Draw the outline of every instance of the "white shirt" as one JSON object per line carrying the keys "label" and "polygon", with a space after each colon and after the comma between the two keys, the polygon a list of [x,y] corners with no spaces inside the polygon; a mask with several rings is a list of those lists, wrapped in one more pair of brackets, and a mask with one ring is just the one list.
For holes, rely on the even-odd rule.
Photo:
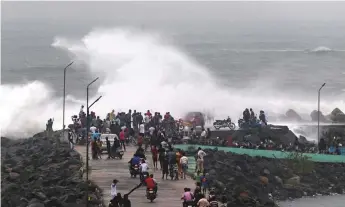
{"label": "white shirt", "polygon": [[113,184],[111,186],[111,194],[112,198],[116,196],[117,195],[117,191],[116,186],[117,185]]}
{"label": "white shirt", "polygon": [[203,159],[203,157],[207,155],[206,154],[203,150],[199,150],[197,154],[198,154],[198,158],[199,156],[202,161]]}
{"label": "white shirt", "polygon": [[150,122],[150,118],[147,114],[144,119],[145,119],[145,123],[148,124]]}
{"label": "white shirt", "polygon": [[139,128],[139,132],[144,134],[145,132],[145,128],[144,124],[140,124]]}
{"label": "white shirt", "polygon": [[90,130],[92,133],[96,133],[95,132],[97,128],[95,126],[91,126],[93,127],[90,127]]}
{"label": "white shirt", "polygon": [[150,127],[149,129],[150,133],[150,135],[153,135],[153,133],[155,129],[154,127]]}
{"label": "white shirt", "polygon": [[206,137],[206,131],[204,130],[203,132],[202,130],[201,137]]}
{"label": "white shirt", "polygon": [[182,156],[180,160],[180,164],[188,164],[188,157],[184,156]]}
{"label": "white shirt", "polygon": [[140,167],[142,173],[143,172],[147,172],[149,167],[148,167],[147,163],[142,163]]}
{"label": "white shirt", "polygon": [[124,126],[120,128],[122,129],[120,130],[124,131],[126,128],[126,126]]}

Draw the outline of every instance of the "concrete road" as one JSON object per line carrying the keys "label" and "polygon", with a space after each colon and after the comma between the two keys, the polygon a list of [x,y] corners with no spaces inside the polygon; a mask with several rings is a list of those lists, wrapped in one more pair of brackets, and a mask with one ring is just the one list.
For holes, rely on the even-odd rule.
{"label": "concrete road", "polygon": [[[122,195],[128,192],[139,184],[139,178],[131,178],[128,169],[128,162],[133,155],[136,149],[133,147],[127,147],[127,149],[122,160],[106,160],[107,156],[105,153],[101,160],[90,160],[89,162],[92,169],[90,177],[103,191],[105,204],[108,204],[110,197],[110,186],[113,179],[119,180],[117,189]],[[189,178],[182,180],[174,181],[161,179],[161,170],[153,170],[151,158],[151,153],[147,152],[150,169],[158,183],[158,197],[151,203],[146,199],[145,194],[146,188],[142,187],[133,192],[129,197],[132,203],[132,206],[149,207],[149,206],[172,207],[182,206],[182,203],[180,199],[182,195],[184,187],[189,187],[194,189],[195,185],[193,180]],[[85,146],[76,146],[75,148],[82,156],[85,162],[86,156],[86,150]]]}

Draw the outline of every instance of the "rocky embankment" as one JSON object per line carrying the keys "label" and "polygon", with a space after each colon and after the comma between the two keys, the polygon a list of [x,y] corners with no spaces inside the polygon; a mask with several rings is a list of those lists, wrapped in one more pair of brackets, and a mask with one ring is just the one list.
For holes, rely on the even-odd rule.
{"label": "rocky embankment", "polygon": [[314,163],[299,154],[295,154],[289,160],[271,159],[260,157],[252,157],[212,150],[206,150],[207,155],[204,159],[205,164],[205,168],[211,187],[215,187],[218,195],[227,195],[229,206],[262,206],[267,207],[272,206],[276,206],[276,202],[289,199],[300,198],[304,196],[311,196],[319,194],[328,195],[334,193],[343,194],[345,189],[345,164],[321,163]]}
{"label": "rocky embankment", "polygon": [[[1,154],[2,158],[1,171],[1,205],[11,207],[44,207],[85,206],[86,201],[85,193],[87,185],[82,177],[83,171],[82,162],[78,153],[69,149],[68,143],[60,143],[60,146],[57,150],[55,140],[44,137],[44,133],[35,135],[34,138],[18,140],[12,140],[2,137],[1,140]],[[96,185],[89,183],[90,206],[98,206],[102,205],[101,193]]]}

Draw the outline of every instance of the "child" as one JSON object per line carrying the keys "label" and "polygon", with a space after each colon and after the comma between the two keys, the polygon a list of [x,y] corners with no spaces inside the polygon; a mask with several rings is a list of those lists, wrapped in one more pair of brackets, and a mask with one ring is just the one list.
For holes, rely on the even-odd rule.
{"label": "child", "polygon": [[111,185],[111,195],[112,199],[117,195],[117,191],[116,186],[118,182],[118,180],[114,179],[112,184]]}
{"label": "child", "polygon": [[205,171],[202,176],[200,178],[201,185],[203,194],[206,194],[206,190],[208,186],[208,183],[206,178]]}

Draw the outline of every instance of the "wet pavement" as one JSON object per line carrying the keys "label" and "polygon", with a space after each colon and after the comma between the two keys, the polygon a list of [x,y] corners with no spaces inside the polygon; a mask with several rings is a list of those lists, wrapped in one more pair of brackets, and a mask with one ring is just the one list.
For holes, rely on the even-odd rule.
{"label": "wet pavement", "polygon": [[[88,160],[91,167],[91,173],[88,178],[92,180],[103,190],[104,202],[107,205],[111,198],[110,195],[110,187],[113,179],[119,180],[117,187],[117,191],[121,193],[122,195],[127,193],[132,189],[139,184],[139,178],[131,178],[128,169],[128,162],[131,158],[136,150],[134,147],[127,147],[127,150],[124,155],[122,160],[117,159],[113,160],[106,160],[107,156],[105,153],[101,160]],[[155,206],[173,207],[182,206],[182,202],[180,199],[182,195],[184,187],[195,188],[194,182],[191,178],[175,181],[161,179],[161,170],[153,170],[151,152],[146,152],[147,158],[150,168],[149,172],[153,174],[158,183],[158,197],[151,203],[145,196],[146,187],[141,187],[130,194],[128,198],[132,201],[132,206],[138,206],[142,207]],[[75,149],[82,155],[85,164],[86,156],[86,146],[76,146]],[[91,157],[90,153],[89,157]]]}

